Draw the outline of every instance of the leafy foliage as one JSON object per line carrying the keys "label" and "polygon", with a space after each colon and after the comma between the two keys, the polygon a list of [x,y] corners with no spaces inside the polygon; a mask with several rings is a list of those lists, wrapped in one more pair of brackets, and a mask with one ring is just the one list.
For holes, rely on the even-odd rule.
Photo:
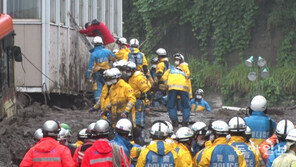
{"label": "leafy foliage", "polygon": [[[141,49],[149,55],[155,48],[168,31],[173,28],[180,25],[187,24],[191,25],[193,33],[199,44],[204,56],[200,60],[196,57],[191,56],[188,60],[191,72],[192,82],[193,89],[202,88],[211,89],[217,91],[221,91],[229,102],[233,102],[234,96],[243,97],[249,97],[254,96],[257,88],[257,82],[252,82],[248,81],[247,76],[249,69],[242,62],[228,70],[225,57],[234,50],[242,51],[249,47],[252,29],[255,25],[255,21],[258,11],[258,4],[271,3],[272,9],[268,17],[266,28],[270,33],[279,29],[283,30],[285,36],[282,42],[278,55],[278,65],[269,69],[271,76],[261,82],[263,93],[267,98],[271,105],[275,105],[282,99],[289,99],[295,97],[296,91],[296,69],[295,65],[296,43],[296,4],[295,0],[263,0],[261,1],[249,0],[163,0],[159,1],[153,0],[126,0],[124,3],[124,34],[128,37],[136,37],[145,42]],[[215,54],[215,62],[208,62],[206,55]],[[213,45],[214,49],[213,54],[209,48]]]}
{"label": "leafy foliage", "polygon": [[144,36],[142,35],[141,39],[147,40],[143,47],[146,52],[150,52],[155,47],[165,34],[166,31],[177,25],[189,23],[193,26],[192,30],[195,36],[199,41],[201,49],[205,50],[211,40],[214,40],[215,44],[214,54],[217,56],[217,61],[223,60],[223,57],[233,50],[237,49],[241,50],[247,48],[249,44],[251,29],[255,23],[255,15],[258,7],[255,5],[254,0],[247,1],[243,0],[195,0],[191,1],[185,0],[164,0],[160,1],[146,0],[133,0],[129,2],[131,7],[130,12],[127,18],[132,21],[138,21],[135,28],[134,23],[126,25],[127,29],[131,29],[129,26],[133,27],[134,36],[141,36],[141,27],[145,30]]}

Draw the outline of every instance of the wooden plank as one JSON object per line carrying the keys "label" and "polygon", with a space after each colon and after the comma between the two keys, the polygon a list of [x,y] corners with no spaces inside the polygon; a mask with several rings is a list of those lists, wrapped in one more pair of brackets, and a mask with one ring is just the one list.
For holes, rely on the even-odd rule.
{"label": "wooden plank", "polygon": [[[93,47],[91,43],[89,41],[84,34],[78,33],[80,38],[82,39],[82,40],[89,50],[93,49]],[[70,22],[73,23],[74,27],[75,30],[79,32],[79,30],[80,30],[78,25],[75,20],[75,19],[69,11],[68,14],[70,17]]]}

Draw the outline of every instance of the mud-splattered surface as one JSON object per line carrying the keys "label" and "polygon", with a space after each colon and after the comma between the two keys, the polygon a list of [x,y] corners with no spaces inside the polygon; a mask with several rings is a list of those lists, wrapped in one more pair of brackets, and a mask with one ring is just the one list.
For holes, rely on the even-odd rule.
{"label": "mud-splattered surface", "polygon": [[[17,166],[20,162],[26,152],[34,143],[32,138],[34,131],[38,128],[47,120],[52,119],[69,124],[71,127],[72,133],[73,135],[71,139],[74,142],[76,139],[77,132],[81,129],[85,127],[90,123],[96,121],[98,117],[97,113],[90,114],[85,110],[59,109],[53,107],[51,108],[45,105],[40,104],[35,102],[34,104],[30,106],[23,109],[19,109],[17,116],[7,120],[2,121],[0,124],[1,127],[0,132],[0,166]],[[197,121],[201,121],[208,122],[211,118],[212,120],[221,119],[226,121],[234,116],[240,116],[244,117],[244,112],[230,111],[214,109],[213,113],[196,113],[191,115],[191,122]],[[296,114],[296,110],[286,110],[282,108],[279,110],[270,110],[271,117],[277,121],[284,119],[289,119],[295,123],[296,123],[295,114]],[[148,130],[152,122],[159,119],[164,120],[169,120],[168,114],[165,112],[158,112],[154,111],[150,111],[147,115],[147,121],[145,133],[149,136],[149,131]],[[182,120],[180,115],[179,121]],[[148,137],[145,141],[149,141]]]}

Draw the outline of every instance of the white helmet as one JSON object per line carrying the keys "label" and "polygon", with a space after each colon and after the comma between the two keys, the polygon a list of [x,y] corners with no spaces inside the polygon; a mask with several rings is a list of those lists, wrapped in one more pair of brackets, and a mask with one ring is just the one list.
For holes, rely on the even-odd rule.
{"label": "white helmet", "polygon": [[94,121],[93,123],[89,124],[87,128],[86,132],[89,138],[90,137],[93,135],[95,123]]}
{"label": "white helmet", "polygon": [[56,137],[58,134],[60,130],[60,127],[59,122],[53,120],[49,120],[47,121],[43,124],[42,129],[43,136],[47,136]]}
{"label": "white helmet", "polygon": [[286,140],[296,142],[296,129],[291,129],[293,130],[290,130],[286,138]]}
{"label": "white helmet", "polygon": [[290,130],[294,129],[294,124],[289,120],[282,120],[277,124],[276,129],[277,136],[278,135],[282,137],[286,137]]}
{"label": "white helmet", "polygon": [[191,139],[194,135],[194,132],[188,127],[181,127],[176,133],[176,137],[178,141],[187,141]]}
{"label": "white helmet", "polygon": [[165,139],[169,134],[169,128],[166,122],[162,121],[158,121],[154,123],[151,128],[150,133],[152,137],[152,138],[157,139]]}
{"label": "white helmet", "polygon": [[252,135],[252,132],[250,127],[248,126],[246,126],[245,135]]}
{"label": "white helmet", "polygon": [[229,126],[229,131],[232,132],[245,132],[246,130],[246,124],[244,120],[240,117],[234,117],[232,118],[231,118],[228,124]]}
{"label": "white helmet", "polygon": [[117,68],[111,68],[110,71],[111,69],[111,73],[110,73],[112,78],[116,78],[117,79],[121,77],[121,73],[119,69]]}
{"label": "white helmet", "polygon": [[123,118],[119,120],[116,125],[116,128],[118,132],[130,133],[132,130],[132,124],[130,120],[125,118]]}
{"label": "white helmet", "polygon": [[[191,127],[191,128],[195,133],[200,134],[205,134],[206,130],[205,132],[206,124],[203,122],[195,122]],[[202,132],[204,129],[204,133]]]}
{"label": "white helmet", "polygon": [[130,70],[136,70],[137,68],[136,64],[134,62],[130,61],[126,64],[126,67]]}
{"label": "white helmet", "polygon": [[218,120],[213,122],[212,121],[211,127],[215,132],[217,134],[223,134],[227,135],[229,130],[228,124],[224,121],[220,120]]}
{"label": "white helmet", "polygon": [[164,121],[167,123],[169,132],[168,131],[169,135],[172,135],[174,133],[172,124],[168,121]]}
{"label": "white helmet", "polygon": [[61,128],[60,132],[59,132],[57,140],[60,141],[66,140],[70,138],[72,136],[71,133],[69,129]]}
{"label": "white helmet", "polygon": [[159,56],[166,56],[167,54],[166,50],[162,48],[160,48],[156,50],[156,54]]}
{"label": "white helmet", "polygon": [[77,133],[77,138],[80,140],[87,139],[88,138],[87,133],[87,128],[83,128],[85,129],[80,130],[78,134]]}
{"label": "white helmet", "polygon": [[40,128],[38,129],[34,132],[33,138],[34,136],[34,140],[38,141],[42,139],[43,137],[42,129]]}
{"label": "white helmet", "polygon": [[130,40],[130,46],[138,48],[139,46],[139,41],[136,39],[134,38]]}
{"label": "white helmet", "polygon": [[173,55],[174,59],[178,59],[182,61],[183,63],[184,61],[184,56],[182,54],[178,53],[177,53]]}
{"label": "white helmet", "polygon": [[254,97],[251,102],[250,107],[253,111],[262,111],[266,110],[267,100],[262,95],[258,95]]}
{"label": "white helmet", "polygon": [[120,68],[124,66],[128,63],[126,60],[122,59],[122,60],[117,61],[113,63],[113,67],[118,68]]}
{"label": "white helmet", "polygon": [[118,39],[118,43],[120,44],[127,45],[127,39],[123,37],[122,37]]}
{"label": "white helmet", "polygon": [[103,41],[101,37],[100,36],[96,36],[96,38],[95,36],[92,43],[95,45],[102,45],[103,43]]}
{"label": "white helmet", "polygon": [[98,120],[95,124],[94,129],[94,133],[97,135],[108,135],[110,131],[111,127],[110,128],[110,124],[107,120],[103,119]]}

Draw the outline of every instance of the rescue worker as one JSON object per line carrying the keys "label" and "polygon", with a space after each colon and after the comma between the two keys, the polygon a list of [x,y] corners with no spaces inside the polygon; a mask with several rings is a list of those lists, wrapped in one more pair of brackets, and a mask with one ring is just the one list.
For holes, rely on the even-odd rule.
{"label": "rescue worker", "polygon": [[[223,121],[219,120],[216,121],[215,121],[211,124],[211,128],[213,131],[213,139],[214,139],[213,143],[210,147],[206,147],[201,154],[201,158],[199,164],[197,165],[201,167],[216,166],[233,166],[246,167],[246,162],[242,154],[237,148],[227,144],[227,140],[226,136],[228,135],[228,131],[229,129],[227,123]],[[196,163],[196,161],[193,162]]]}
{"label": "rescue worker", "polygon": [[206,100],[205,101],[203,97],[204,95],[204,91],[202,89],[198,89],[196,90],[194,96],[195,94],[194,100],[193,98],[190,102],[191,110],[191,112],[196,112],[207,111],[211,112],[211,109],[207,101]]}
{"label": "rescue worker", "polygon": [[177,142],[174,138],[173,140],[174,135],[175,137],[173,127],[171,123],[168,121],[164,121],[166,122],[168,126],[168,131],[169,129],[168,134],[168,136],[165,140],[165,142],[171,144],[174,149],[176,148],[178,143]]}
{"label": "rescue worker", "polygon": [[193,162],[191,152],[191,148],[194,136],[194,133],[190,128],[186,127],[182,127],[176,132],[176,136],[178,143],[177,148],[175,149],[177,153],[176,166],[179,167],[191,167],[193,166]]}
{"label": "rescue worker", "polygon": [[88,78],[90,82],[92,82],[92,78],[95,80],[96,84],[96,88],[94,88],[95,92],[94,90],[95,103],[99,101],[103,85],[104,85],[103,74],[103,73],[105,70],[110,68],[109,64],[111,60],[112,61],[115,60],[115,56],[112,52],[108,50],[103,47],[103,42],[101,37],[98,36],[93,39],[93,43],[95,47],[93,52],[91,53],[91,57],[90,57],[88,70],[87,75],[87,80]]}
{"label": "rescue worker", "polygon": [[137,70],[141,71],[143,72],[145,76],[149,75],[148,70],[148,63],[145,54],[140,51],[139,48],[139,41],[136,39],[134,38],[130,40],[130,52],[126,54],[124,58],[128,61],[134,62],[136,64]]}
{"label": "rescue worker", "polygon": [[33,140],[34,138],[35,143],[39,142],[43,137],[42,129],[40,128],[39,128],[34,132],[33,136]]}
{"label": "rescue worker", "polygon": [[111,52],[115,46],[115,41],[113,37],[113,36],[109,30],[105,25],[104,23],[100,22],[96,19],[94,19],[93,21],[92,19],[91,25],[87,24],[86,25],[85,27],[86,29],[78,31],[82,34],[86,34],[84,35],[91,37],[101,36],[103,38],[103,42],[107,50],[108,48]]}
{"label": "rescue worker", "polygon": [[130,159],[130,152],[133,146],[128,139],[129,132],[130,134],[132,130],[132,125],[131,121],[125,118],[123,118],[119,120],[116,125],[116,129],[115,129],[117,134],[115,136],[111,142],[115,143],[123,148],[124,151],[126,156]]}
{"label": "rescue worker", "polygon": [[28,151],[25,155],[21,163],[20,162],[20,167],[36,167],[34,166],[43,167],[51,166],[60,167],[73,167],[74,165],[73,159],[72,159],[70,150],[56,141],[58,134],[60,130],[60,127],[58,122],[52,120],[48,120],[43,124],[42,128],[43,138]]}
{"label": "rescue worker", "polygon": [[164,81],[168,88],[168,100],[167,109],[169,113],[169,116],[171,120],[174,127],[178,127],[178,119],[176,105],[177,100],[177,96],[180,96],[182,112],[183,116],[182,124],[183,126],[187,126],[189,122],[190,113],[189,96],[189,86],[187,80],[188,79],[183,71],[177,68],[173,67],[170,68],[170,69],[165,72],[161,79],[163,81]]}
{"label": "rescue worker", "polygon": [[136,64],[133,62],[128,62],[125,69],[124,73],[127,75],[128,79],[128,83],[132,88],[134,91],[135,96],[137,100],[134,108],[132,112],[133,116],[134,114],[135,120],[134,122],[140,133],[139,137],[138,137],[140,145],[144,143],[144,136],[145,120],[146,115],[145,112],[149,110],[149,103],[150,105],[149,99],[148,101],[150,95],[149,92],[151,85],[147,78],[144,75],[141,71],[137,70]]}
{"label": "rescue worker", "polygon": [[158,62],[158,58],[156,57],[154,57],[151,61],[150,75],[154,80],[156,77],[156,69]]}
{"label": "rescue worker", "polygon": [[192,155],[196,155],[199,151],[205,147],[205,143],[206,141],[205,137],[206,131],[206,127],[207,127],[205,123],[203,122],[195,122],[191,127],[191,128],[193,131],[195,135],[194,137],[192,149]]}
{"label": "rescue worker", "polygon": [[260,165],[259,161],[260,157],[260,154],[257,153],[255,149],[254,149],[248,145],[247,144],[245,138],[246,125],[244,120],[240,117],[235,117],[231,118],[228,124],[231,137],[229,143],[231,145],[235,147],[242,152],[243,155],[246,161],[246,165],[249,167],[259,167]]}
{"label": "rescue worker", "polygon": [[85,151],[90,147],[91,147],[93,143],[94,143],[96,138],[96,134],[93,133],[95,124],[95,122],[94,122],[90,124],[89,124],[87,128],[86,129],[87,140],[86,138],[85,141],[81,146],[77,147],[77,149],[76,149],[74,154],[73,159],[75,163],[75,167],[80,167],[84,156]]}
{"label": "rescue worker", "polygon": [[165,49],[161,48],[160,48],[156,50],[156,54],[158,55],[158,63],[156,67],[156,76],[154,79],[154,81],[152,89],[154,91],[154,95],[153,100],[156,107],[160,107],[160,105],[158,104],[166,105],[167,100],[163,97],[167,97],[166,94],[167,93],[165,89],[166,89],[164,84],[161,80],[162,75],[169,69],[171,65],[170,66],[169,61],[167,57],[167,53]]}
{"label": "rescue worker", "polygon": [[116,68],[117,68],[122,72],[123,72],[125,67],[128,62],[124,59],[117,61],[113,63],[113,67]]}
{"label": "rescue worker", "polygon": [[276,139],[274,136],[266,140],[268,141],[263,143],[260,146],[260,151],[264,160],[265,160],[266,164],[267,167],[271,167],[274,160],[281,155],[286,151],[286,146],[285,148],[286,142],[286,137],[290,130],[294,129],[294,125],[291,121],[287,120],[282,120],[277,124],[276,131]]}
{"label": "rescue worker", "polygon": [[156,67],[156,76],[158,80],[158,81],[155,82],[161,81],[160,80],[162,76],[170,67],[169,61],[167,57],[167,53],[165,49],[161,48],[160,48],[156,50],[156,54],[158,55],[158,61],[159,61]]}
{"label": "rescue worker", "polygon": [[69,140],[72,135],[71,134],[70,129],[66,129],[62,127],[61,127],[60,131],[58,135],[57,141],[61,144],[69,148],[71,152],[72,157],[73,156],[76,149],[77,148],[75,144],[72,144]]}
{"label": "rescue worker", "polygon": [[176,162],[177,154],[173,147],[172,146],[164,141],[168,135],[168,125],[163,121],[157,121],[152,124],[152,126],[150,132],[151,137],[153,141],[145,148],[141,151],[136,167],[153,166],[176,166]]}
{"label": "rescue worker", "polygon": [[[204,138],[206,142],[204,144],[204,148],[200,150],[200,151],[195,154],[194,158],[193,162],[194,160],[194,164],[196,167],[197,163],[198,165],[200,161],[202,156],[203,151],[207,148],[211,146],[212,146],[213,143],[212,143],[214,139],[214,134],[212,130],[210,129],[212,128],[205,128],[207,129],[205,134],[204,137]],[[210,124],[211,126],[211,123]]]}
{"label": "rescue worker", "polygon": [[252,138],[251,138],[255,145],[258,146],[269,137],[272,135],[274,130],[276,126],[276,124],[270,117],[265,115],[266,113],[266,107],[267,103],[266,99],[262,96],[260,95],[256,95],[252,100],[250,106],[250,116],[246,117],[245,119],[247,126],[249,126],[252,130]]}
{"label": "rescue worker", "polygon": [[87,133],[86,132],[87,128],[83,128],[85,129],[81,129],[77,135],[77,142],[75,143],[76,147],[78,147],[82,145],[85,141],[87,138]]}
{"label": "rescue worker", "polygon": [[126,167],[130,166],[127,158],[122,148],[116,144],[112,143],[109,142],[108,138],[109,132],[110,134],[111,127],[110,123],[107,120],[101,119],[96,122],[96,123],[94,127],[93,133],[95,136],[96,140],[91,147],[90,147],[85,151],[81,166],[82,167],[103,167],[101,166],[108,167],[119,166]]}
{"label": "rescue worker", "polygon": [[286,153],[285,153],[281,155],[277,158],[276,158],[272,164],[272,167],[295,167],[296,165],[296,154],[295,156],[296,148],[296,129],[291,129],[293,130],[290,130],[286,138],[287,143],[286,144]]}
{"label": "rescue worker", "polygon": [[125,55],[129,53],[130,51],[129,47],[128,46],[127,39],[123,37],[122,37],[120,38],[116,41],[116,42],[119,47],[119,50],[115,53],[117,60],[123,60]]}
{"label": "rescue worker", "polygon": [[[112,68],[111,74],[112,81],[111,79],[112,85],[110,89],[109,98],[110,101],[106,108],[108,111],[112,111],[111,116],[111,121],[113,125],[114,128],[115,126],[117,121],[121,118],[126,118],[130,117],[130,120],[134,120],[134,118],[130,116],[130,111],[131,113],[132,109],[136,102],[136,98],[134,92],[134,91],[131,86],[122,79],[120,78],[121,76],[121,72],[116,68]],[[107,114],[106,113],[105,111],[102,115],[103,115]]]}
{"label": "rescue worker", "polygon": [[249,146],[253,146],[254,148],[254,144],[251,139],[252,133],[250,127],[246,126],[245,135],[245,140]]}
{"label": "rescue worker", "polygon": [[181,69],[185,74],[186,75],[189,89],[189,98],[192,99],[192,89],[190,75],[191,75],[188,64],[186,63],[183,55],[179,53],[175,53],[177,54],[174,54],[174,58],[175,66]]}
{"label": "rescue worker", "polygon": [[[105,82],[105,86],[104,84],[101,95],[99,102],[98,102],[88,111],[90,112],[97,111],[95,110],[101,109],[102,112],[106,110],[107,110],[107,105],[108,105],[110,101],[109,99],[109,95],[110,89],[112,85],[112,80],[113,74],[111,69],[110,69],[103,71],[103,78]],[[105,118],[104,116],[103,118],[105,119],[109,118],[110,115],[106,114]]]}

